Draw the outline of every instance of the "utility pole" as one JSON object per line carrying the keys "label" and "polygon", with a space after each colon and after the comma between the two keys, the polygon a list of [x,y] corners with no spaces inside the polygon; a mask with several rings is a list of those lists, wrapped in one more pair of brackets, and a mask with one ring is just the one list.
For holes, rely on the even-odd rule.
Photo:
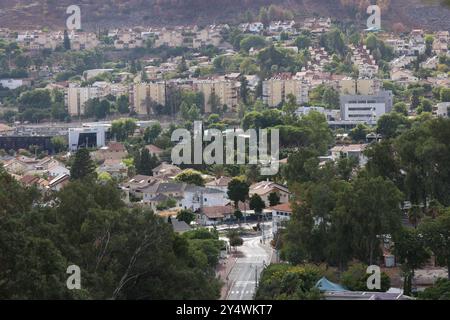
{"label": "utility pole", "polygon": [[258,268],[256,264],[255,269],[255,288],[257,288],[258,284]]}

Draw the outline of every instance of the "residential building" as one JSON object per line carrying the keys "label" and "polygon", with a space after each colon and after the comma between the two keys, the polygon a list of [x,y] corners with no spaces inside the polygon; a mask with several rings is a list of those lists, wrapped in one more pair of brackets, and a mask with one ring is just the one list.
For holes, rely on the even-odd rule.
{"label": "residential building", "polygon": [[67,185],[70,181],[70,176],[66,174],[64,174],[55,178],[49,182],[48,187],[49,190],[58,192]]}
{"label": "residential building", "polygon": [[100,148],[97,152],[96,151],[94,156],[96,160],[100,161],[111,160],[121,160],[127,157],[128,153],[125,147],[122,143],[116,142],[109,142],[107,146]]}
{"label": "residential building", "polygon": [[86,104],[88,100],[100,97],[99,88],[90,86],[88,87],[82,87],[71,85],[67,90],[67,99],[68,111],[71,116],[81,116],[85,114],[86,110]]}
{"label": "residential building", "polygon": [[336,161],[343,157],[348,158],[353,158],[357,159],[360,166],[364,166],[367,162],[368,158],[364,155],[364,151],[368,148],[368,144],[353,144],[349,145],[346,145],[336,146],[331,149],[331,160]]}
{"label": "residential building", "polygon": [[150,155],[154,155],[158,157],[159,158],[164,151],[164,150],[152,144],[148,145],[144,147],[149,151]]}
{"label": "residential building", "polygon": [[217,110],[213,110],[212,100],[211,97],[215,94],[218,104],[214,107],[222,108],[227,105],[227,110],[232,110],[236,109],[238,105],[239,89],[239,82],[235,80],[224,77],[217,77],[219,78],[203,79],[198,79],[193,81],[193,88],[194,90],[202,93],[204,97],[204,113],[210,113],[217,112]]}
{"label": "residential building", "polygon": [[195,212],[205,207],[224,206],[229,203],[226,193],[222,190],[212,188],[208,188],[190,185],[185,188],[183,198],[181,202],[184,209],[189,209]]}
{"label": "residential building", "polygon": [[181,173],[182,171],[180,168],[174,165],[164,162],[152,170],[153,174],[154,177],[158,177],[167,179],[172,178]]}
{"label": "residential building", "polygon": [[270,207],[269,209],[272,213],[272,231],[275,236],[277,234],[279,230],[283,228],[285,223],[290,220],[293,211],[291,207],[291,204],[289,202]]}
{"label": "residential building", "polygon": [[228,189],[228,185],[232,180],[232,178],[228,177],[221,176],[220,178],[215,178],[214,180],[209,182],[205,184],[206,187],[220,190],[226,193],[227,193]]}
{"label": "residential building", "polygon": [[341,94],[348,95],[374,95],[380,92],[382,88],[382,81],[378,79],[366,79],[358,78],[360,79],[355,79],[348,77],[335,82],[338,84],[336,88]]}
{"label": "residential building", "polygon": [[270,107],[274,107],[278,106],[287,100],[288,95],[293,95],[296,99],[297,104],[307,103],[309,100],[308,96],[309,90],[308,84],[305,80],[292,77],[292,74],[288,73],[282,73],[284,74],[279,74],[270,79],[263,81],[263,99],[264,103]]}
{"label": "residential building", "polygon": [[409,70],[405,69],[392,69],[390,73],[391,80],[401,85],[406,86],[413,83],[417,82],[419,79],[413,75],[413,72]]}
{"label": "residential building", "polygon": [[155,82],[135,84],[133,88],[132,96],[130,101],[133,101],[133,107],[136,113],[140,115],[147,115],[152,113],[152,103],[164,106],[166,103],[166,83],[161,81],[162,82]]}
{"label": "residential building", "polygon": [[450,102],[443,102],[437,104],[434,109],[433,112],[437,117],[442,117],[447,118],[445,117],[450,117]]}
{"label": "residential building", "polygon": [[117,49],[132,49],[136,48],[141,47],[145,44],[140,34],[135,32],[132,30],[119,30],[116,35],[116,39],[114,42],[114,47]]}
{"label": "residential building", "polygon": [[449,31],[438,31],[440,32],[436,32],[434,39],[433,46],[433,52],[437,55],[448,55],[449,53],[450,38],[450,34]]}
{"label": "residential building", "polygon": [[121,179],[127,177],[128,169],[126,165],[120,160],[116,159],[106,159],[98,168],[97,170],[98,174],[104,173],[108,173],[112,178]]}
{"label": "residential building", "polygon": [[24,80],[20,79],[0,79],[0,87],[6,88],[12,90],[16,89],[24,85],[25,85]]}
{"label": "residential building", "polygon": [[341,119],[345,121],[358,121],[375,124],[382,115],[391,111],[393,103],[393,95],[391,91],[382,91],[375,95],[340,95],[341,115]]}
{"label": "residential building", "polygon": [[270,206],[269,198],[270,194],[275,193],[279,196],[280,200],[279,200],[281,204],[288,203],[290,200],[291,193],[287,187],[268,180],[266,181],[262,181],[254,184],[250,186],[249,191],[249,195],[250,197],[256,194],[260,196],[262,200],[266,203],[266,207]]}

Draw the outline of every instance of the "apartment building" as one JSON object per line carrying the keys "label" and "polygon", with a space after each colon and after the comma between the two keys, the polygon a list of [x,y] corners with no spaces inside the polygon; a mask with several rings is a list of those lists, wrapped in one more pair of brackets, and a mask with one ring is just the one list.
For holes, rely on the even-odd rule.
{"label": "apartment building", "polygon": [[135,32],[131,30],[119,30],[117,33],[115,42],[114,43],[114,47],[117,49],[132,49],[136,48],[141,47],[145,44],[140,34]]}
{"label": "apartment building", "polygon": [[91,99],[98,98],[102,95],[98,87],[92,87],[94,86],[86,87],[82,87],[71,85],[67,90],[67,99],[68,111],[71,116],[80,116],[85,114],[85,110],[86,102]]}
{"label": "apartment building", "polygon": [[283,74],[279,74],[272,78],[267,80],[263,81],[263,99],[264,103],[271,107],[275,107],[281,104],[287,100],[287,96],[291,94],[295,96],[298,105],[300,104],[308,102],[309,85],[304,79],[292,77],[292,75],[288,73]]}
{"label": "apartment building", "polygon": [[73,50],[90,50],[96,48],[100,43],[95,33],[84,32],[80,32],[72,31],[69,35],[70,42],[72,51]]}
{"label": "apartment building", "polygon": [[393,103],[393,96],[392,91],[382,91],[375,95],[341,95],[340,99],[341,111],[341,118],[345,121],[359,121],[372,124],[376,123],[382,115],[391,111]]}
{"label": "apartment building", "polygon": [[147,115],[151,112],[150,103],[156,103],[160,105],[166,105],[166,83],[161,81],[162,82],[140,83],[134,85],[131,99],[135,112],[140,115]]}
{"label": "apartment building", "polygon": [[206,79],[199,79],[193,81],[193,90],[203,93],[204,97],[204,109],[205,113],[210,113],[214,112],[213,107],[211,103],[211,97],[213,94],[218,98],[220,107],[227,106],[227,109],[230,110],[236,109],[238,105],[239,89],[239,82],[235,80],[229,79],[225,77],[218,77],[220,78]]}
{"label": "apartment building", "polygon": [[335,89],[342,94],[347,95],[374,95],[381,91],[382,85],[382,81],[378,79],[354,79],[347,77],[336,82]]}

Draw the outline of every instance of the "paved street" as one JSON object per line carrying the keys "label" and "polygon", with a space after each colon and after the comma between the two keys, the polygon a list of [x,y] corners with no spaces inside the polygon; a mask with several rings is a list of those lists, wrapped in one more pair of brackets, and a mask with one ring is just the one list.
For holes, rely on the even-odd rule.
{"label": "paved street", "polygon": [[240,254],[237,259],[235,264],[229,275],[230,291],[229,289],[227,300],[252,300],[255,294],[256,280],[259,280],[260,274],[265,265],[263,264],[270,262],[272,250],[267,239],[265,245],[261,243],[261,236],[244,239],[244,245],[238,248]]}

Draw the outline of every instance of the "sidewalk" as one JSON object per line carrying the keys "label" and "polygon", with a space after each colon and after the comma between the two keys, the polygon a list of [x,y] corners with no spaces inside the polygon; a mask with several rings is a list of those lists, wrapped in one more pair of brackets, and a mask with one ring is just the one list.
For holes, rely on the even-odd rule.
{"label": "sidewalk", "polygon": [[226,299],[231,285],[231,281],[227,279],[227,278],[231,272],[236,263],[237,259],[237,258],[234,253],[232,253],[228,255],[227,259],[221,260],[219,264],[216,269],[216,276],[220,278],[223,282],[224,284],[221,289],[221,295],[220,300],[224,300]]}

